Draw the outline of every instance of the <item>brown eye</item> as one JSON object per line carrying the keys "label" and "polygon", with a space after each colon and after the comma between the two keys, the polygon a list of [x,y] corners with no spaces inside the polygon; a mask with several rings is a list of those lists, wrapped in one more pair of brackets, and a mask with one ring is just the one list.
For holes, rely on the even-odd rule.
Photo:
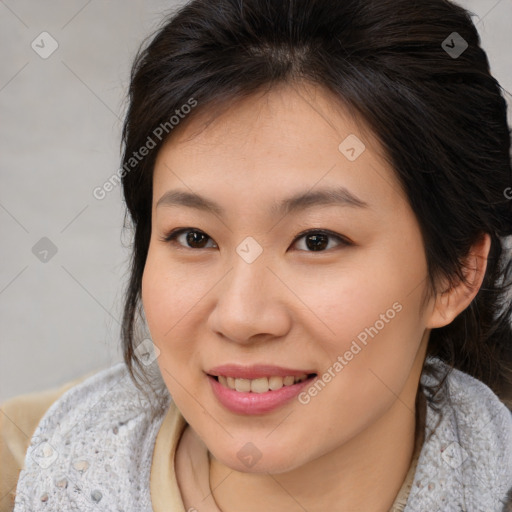
{"label": "brown eye", "polygon": [[190,231],[183,233],[187,244],[194,248],[204,248],[208,237],[204,233],[196,231]]}
{"label": "brown eye", "polygon": [[[348,246],[352,244],[343,237],[335,233],[324,230],[310,230],[296,237],[294,242],[294,246],[299,240],[304,239],[303,247],[299,249],[305,252],[325,252],[330,249],[340,246]],[[176,244],[179,248],[190,249],[195,249],[216,248],[217,246],[207,234],[199,230],[191,228],[180,228],[172,231],[162,238],[162,241]],[[207,246],[210,239],[213,245]],[[333,247],[332,240],[337,240]]]}
{"label": "brown eye", "polygon": [[[181,228],[183,229],[173,230],[162,239],[162,241],[176,243],[184,248],[199,249],[208,248],[206,244],[211,238],[203,232],[199,230],[188,228]],[[213,247],[217,247],[215,243]]]}
{"label": "brown eye", "polygon": [[325,250],[333,248],[331,243],[330,247],[329,245],[330,240],[334,239],[338,240],[338,245],[347,246],[351,244],[341,236],[329,231],[321,230],[311,230],[302,234],[296,238],[296,241],[304,239],[303,249],[307,252],[325,252]]}

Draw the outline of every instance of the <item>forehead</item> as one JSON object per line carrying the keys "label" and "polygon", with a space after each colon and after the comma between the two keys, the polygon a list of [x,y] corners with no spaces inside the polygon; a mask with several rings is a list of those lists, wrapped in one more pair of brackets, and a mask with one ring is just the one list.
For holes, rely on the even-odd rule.
{"label": "forehead", "polygon": [[193,117],[184,121],[160,149],[154,169],[154,202],[170,187],[201,189],[212,194],[227,186],[227,192],[258,191],[301,190],[318,186],[336,185],[371,196],[379,195],[392,202],[403,195],[394,172],[386,159],[380,143],[361,118],[350,114],[343,104],[322,88],[309,85],[277,87],[263,94],[256,94],[225,106],[222,111],[215,113],[205,108],[202,112],[199,104]]}
{"label": "forehead", "polygon": [[[256,92],[246,97],[225,101],[220,104],[207,104],[202,107],[201,103],[175,127],[165,146],[185,148],[193,147],[197,150],[203,145],[228,147],[230,141],[236,147],[243,141],[264,142],[267,147],[283,145],[297,137],[303,144],[316,143],[319,136],[332,138],[335,143],[346,133],[358,134],[373,146],[372,150],[380,153],[382,150],[377,140],[360,115],[325,88],[309,83],[280,84],[268,90]],[[281,135],[276,139],[272,136],[277,132]]]}

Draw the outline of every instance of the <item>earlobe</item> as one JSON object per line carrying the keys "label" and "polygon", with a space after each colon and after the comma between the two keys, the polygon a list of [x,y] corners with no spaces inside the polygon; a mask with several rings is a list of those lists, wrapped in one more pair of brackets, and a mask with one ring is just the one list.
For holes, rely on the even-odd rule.
{"label": "earlobe", "polygon": [[449,324],[462,312],[468,307],[480,289],[487,267],[487,258],[489,253],[491,242],[489,233],[483,233],[481,237],[472,247],[462,270],[467,282],[459,282],[454,286],[445,289],[436,296],[432,311],[426,326],[428,328],[436,328],[443,327]]}

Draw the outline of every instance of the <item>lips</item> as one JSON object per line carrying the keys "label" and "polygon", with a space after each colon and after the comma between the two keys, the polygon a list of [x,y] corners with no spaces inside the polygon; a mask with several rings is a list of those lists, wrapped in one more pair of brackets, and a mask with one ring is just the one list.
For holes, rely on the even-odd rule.
{"label": "lips", "polygon": [[271,365],[259,365],[248,367],[230,364],[216,367],[209,370],[207,374],[214,394],[221,404],[232,412],[247,415],[267,413],[286,404],[306,386],[312,382],[317,374],[311,370],[284,368]]}

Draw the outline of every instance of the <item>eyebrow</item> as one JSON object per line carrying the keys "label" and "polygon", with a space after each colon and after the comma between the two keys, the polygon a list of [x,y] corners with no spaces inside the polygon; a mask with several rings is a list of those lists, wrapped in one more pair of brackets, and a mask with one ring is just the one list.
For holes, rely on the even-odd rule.
{"label": "eyebrow", "polygon": [[[359,208],[370,208],[369,204],[356,196],[343,186],[336,188],[329,188],[312,191],[300,192],[279,202],[273,204],[270,208],[270,214],[275,216],[280,215],[284,215],[317,206],[338,205]],[[198,194],[180,190],[170,190],[163,194],[156,204],[156,208],[163,206],[174,206],[179,205],[205,211],[210,211],[222,218],[225,214],[225,210],[217,203]]]}

